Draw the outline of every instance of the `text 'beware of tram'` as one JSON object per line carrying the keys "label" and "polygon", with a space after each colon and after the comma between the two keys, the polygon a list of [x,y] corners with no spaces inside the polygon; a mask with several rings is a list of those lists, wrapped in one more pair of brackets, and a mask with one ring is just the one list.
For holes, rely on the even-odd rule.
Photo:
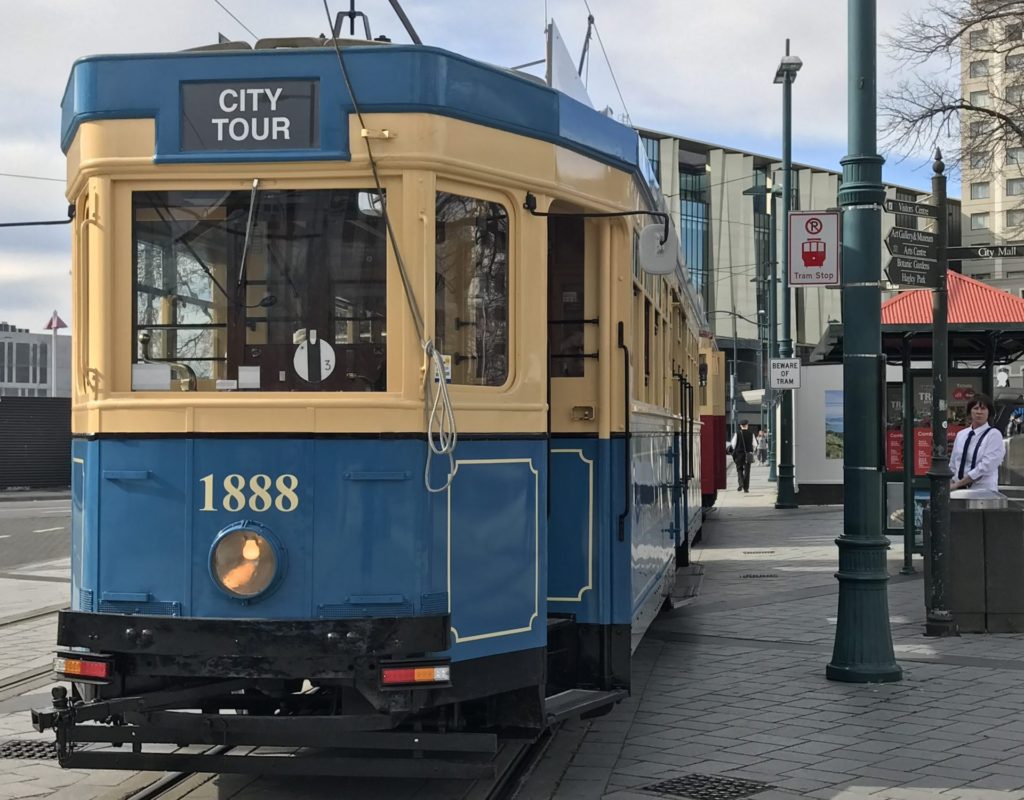
{"label": "text 'beware of tram'", "polygon": [[254,150],[280,150],[311,149],[319,147],[319,123],[318,80],[288,80],[262,82],[238,81],[229,83],[183,82],[181,86],[181,141],[183,151]]}

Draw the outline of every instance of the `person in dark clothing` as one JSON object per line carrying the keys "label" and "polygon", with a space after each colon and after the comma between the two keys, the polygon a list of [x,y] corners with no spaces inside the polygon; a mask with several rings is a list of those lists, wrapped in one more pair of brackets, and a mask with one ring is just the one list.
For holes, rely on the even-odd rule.
{"label": "person in dark clothing", "polygon": [[740,424],[740,428],[733,437],[732,446],[732,453],[737,471],[738,485],[737,489],[749,493],[750,471],[755,455],[755,447],[753,431],[749,429],[749,423],[744,419]]}

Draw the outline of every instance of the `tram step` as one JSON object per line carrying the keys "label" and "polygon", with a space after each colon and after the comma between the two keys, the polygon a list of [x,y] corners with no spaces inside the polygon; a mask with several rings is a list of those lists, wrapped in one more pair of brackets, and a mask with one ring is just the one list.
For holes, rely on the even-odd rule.
{"label": "tram step", "polygon": [[607,691],[576,689],[570,689],[548,697],[545,701],[545,710],[548,723],[552,724],[567,719],[595,715],[625,698],[627,694],[626,690],[615,690]]}

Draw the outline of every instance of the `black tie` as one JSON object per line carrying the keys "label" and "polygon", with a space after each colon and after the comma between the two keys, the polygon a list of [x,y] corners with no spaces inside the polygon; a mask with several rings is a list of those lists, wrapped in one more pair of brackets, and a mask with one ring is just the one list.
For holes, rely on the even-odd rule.
{"label": "black tie", "polygon": [[968,435],[962,454],[958,472],[958,479],[962,479],[964,476],[964,472],[967,460],[968,452],[970,444],[975,434],[975,430],[971,430]]}

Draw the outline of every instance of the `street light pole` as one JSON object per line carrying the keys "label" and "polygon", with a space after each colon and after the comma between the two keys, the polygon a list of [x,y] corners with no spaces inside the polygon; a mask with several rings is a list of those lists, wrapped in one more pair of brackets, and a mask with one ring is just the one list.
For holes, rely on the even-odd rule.
{"label": "street light pole", "polygon": [[[792,85],[802,64],[802,60],[789,54],[789,39],[786,43],[786,54],[779,65],[774,82],[783,84],[783,128],[782,263],[783,294],[782,313],[782,333],[780,341],[780,357],[784,359],[793,357],[793,348],[790,313],[789,256],[789,243],[788,222],[792,196],[791,165],[791,149]],[[778,469],[777,496],[775,507],[779,509],[796,508],[797,502],[794,483],[793,444],[793,400],[791,391],[783,391],[780,427],[780,455]]]}
{"label": "street light pole", "polygon": [[881,351],[881,207],[886,195],[881,181],[883,160],[876,152],[876,0],[848,0],[849,42],[848,106],[850,154],[842,159],[843,179],[839,193],[842,216],[844,354],[843,359],[844,400],[844,518],[842,535],[836,540],[839,550],[839,600],[833,656],[825,671],[827,679],[855,683],[899,681],[903,672],[895,660],[888,612],[886,552],[890,544],[882,531],[882,466],[880,400],[884,387],[884,358]]}
{"label": "street light pole", "polygon": [[[768,305],[768,315],[769,335],[768,339],[769,365],[771,360],[778,357],[777,342],[777,275],[778,271],[777,238],[776,188],[773,184],[770,195],[770,207],[772,220],[770,231],[770,255]],[[768,442],[769,446],[769,470],[768,481],[777,482],[776,461],[776,431],[775,392],[770,386],[769,378],[768,394],[769,422]]]}
{"label": "street light pole", "polygon": [[[746,195],[764,195],[768,198],[770,223],[769,232],[769,260],[766,266],[764,279],[767,283],[767,331],[766,342],[768,363],[778,357],[777,328],[777,288],[778,276],[777,234],[778,216],[776,210],[776,199],[781,193],[777,185],[756,185],[742,192]],[[770,379],[765,380],[765,371],[762,366],[762,378],[768,412],[767,418],[769,481],[776,482],[776,421],[774,391],[770,386]],[[770,365],[767,371],[770,377]]]}

